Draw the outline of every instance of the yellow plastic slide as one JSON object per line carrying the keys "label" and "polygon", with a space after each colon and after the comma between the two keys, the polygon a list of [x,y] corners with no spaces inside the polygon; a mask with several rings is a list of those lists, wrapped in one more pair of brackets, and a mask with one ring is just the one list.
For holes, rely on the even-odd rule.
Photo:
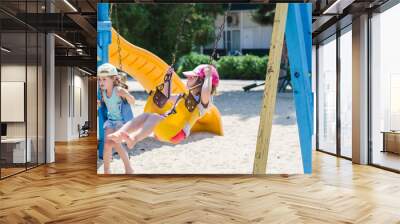
{"label": "yellow plastic slide", "polygon": [[[126,40],[121,36],[119,36],[119,43],[118,45],[117,32],[112,28],[112,42],[109,47],[109,62],[118,68],[120,68],[120,62],[119,58],[121,57],[122,70],[137,80],[144,88],[148,92],[155,89],[156,86],[163,82],[164,75],[167,70],[169,65],[153,53],[132,44]],[[220,113],[214,105],[205,115],[196,122],[191,131],[194,132],[209,132],[218,135],[223,135],[223,131],[221,117]],[[172,78],[172,93],[183,93],[186,87],[177,74],[174,74]]]}

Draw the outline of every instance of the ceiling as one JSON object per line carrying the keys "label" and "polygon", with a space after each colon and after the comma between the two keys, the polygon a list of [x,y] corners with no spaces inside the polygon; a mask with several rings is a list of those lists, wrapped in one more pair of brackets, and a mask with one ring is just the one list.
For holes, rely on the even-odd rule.
{"label": "ceiling", "polygon": [[[12,50],[7,56],[27,55],[24,51],[25,47],[25,35],[17,35],[17,33],[23,33],[27,32],[28,42],[31,38],[29,32],[39,33],[50,32],[57,34],[55,42],[56,66],[61,65],[78,66],[94,74],[96,70],[96,34],[97,14],[96,12],[97,0],[47,0],[47,6],[45,0],[0,0],[0,22],[4,40],[1,44]],[[29,43],[27,49],[28,55],[36,53],[36,47]]]}
{"label": "ceiling", "polygon": [[[0,19],[2,32],[7,33],[12,33],[37,31],[42,32],[54,32],[59,36],[55,38],[56,52],[56,65],[68,65],[79,66],[87,69],[94,73],[96,69],[96,29],[97,19],[96,10],[97,0],[48,0],[49,4],[45,4],[46,0],[0,0]],[[390,0],[317,0],[313,1],[309,0],[295,0],[291,2],[311,2],[313,5],[313,15],[312,19],[313,27],[312,31],[314,44],[336,32],[337,27],[345,26],[351,23],[353,17],[366,12],[377,8]],[[12,39],[15,42],[9,44],[8,48],[16,48],[15,52],[21,52],[19,47],[25,46],[25,39],[15,38],[11,34],[4,37]],[[282,2],[278,0],[264,1],[266,0],[249,0],[253,3],[263,3],[267,2],[271,3]],[[28,45],[28,55],[35,50]],[[154,2],[151,0],[143,0],[142,2]],[[237,2],[245,2],[242,0],[237,0]],[[131,0],[127,0],[124,2],[132,2]],[[156,2],[161,2],[164,0],[159,0]]]}
{"label": "ceiling", "polygon": [[313,44],[317,43],[333,35],[339,29],[341,29],[351,24],[353,17],[357,17],[362,14],[370,12],[374,12],[383,5],[391,0],[318,0],[313,2],[313,13],[312,26]]}

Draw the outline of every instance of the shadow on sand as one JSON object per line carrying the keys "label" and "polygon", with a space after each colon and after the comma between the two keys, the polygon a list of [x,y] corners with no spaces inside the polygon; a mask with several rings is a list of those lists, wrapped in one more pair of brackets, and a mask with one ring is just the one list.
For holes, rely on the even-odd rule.
{"label": "shadow on sand", "polygon": [[[235,91],[222,92],[214,98],[214,103],[218,108],[223,116],[239,116],[241,120],[245,121],[247,119],[255,117],[258,117],[260,112],[263,94],[263,91],[259,90],[260,91],[249,91],[251,92]],[[281,125],[291,125],[296,124],[296,119],[294,111],[293,93],[279,93],[277,96],[273,123]]]}
{"label": "shadow on sand", "polygon": [[[132,156],[136,156],[146,152],[166,146],[174,146],[174,144],[165,142],[162,142],[157,140],[152,137],[148,137],[137,144],[134,149],[129,151],[129,155]],[[205,139],[211,139],[215,137],[213,134],[207,133],[193,133],[186,139],[177,145],[185,145]],[[191,148],[187,147],[188,151]]]}
{"label": "shadow on sand", "polygon": [[[250,118],[257,117],[259,116],[263,94],[263,90],[245,92],[240,90],[241,91],[229,91],[219,92],[217,96],[214,96],[214,103],[220,111],[222,116],[239,116],[241,120],[245,121]],[[293,97],[293,93],[289,92],[287,93],[277,93],[277,99],[275,109],[273,124],[282,125],[293,125],[297,123],[296,118]],[[135,92],[134,94],[136,99],[140,101],[146,101],[148,94],[144,92]]]}
{"label": "shadow on sand", "polygon": [[[257,91],[244,92],[242,91],[229,91],[219,92],[217,96],[214,97],[214,103],[220,111],[222,116],[238,116],[244,123],[248,119],[258,117],[260,112],[263,93],[262,89]],[[278,93],[273,122],[274,125],[295,125],[297,121],[296,120],[293,97],[293,93]],[[174,144],[158,141],[152,137],[148,137],[135,145],[135,148],[129,151],[129,156],[136,156],[149,151],[166,146],[173,146]],[[185,140],[178,144],[185,145],[194,142],[209,138],[214,138],[215,136],[209,133],[193,133]],[[135,98],[139,101],[146,101],[148,94],[142,91],[140,92],[134,92]],[[118,155],[114,153],[113,158],[115,159],[119,159]]]}

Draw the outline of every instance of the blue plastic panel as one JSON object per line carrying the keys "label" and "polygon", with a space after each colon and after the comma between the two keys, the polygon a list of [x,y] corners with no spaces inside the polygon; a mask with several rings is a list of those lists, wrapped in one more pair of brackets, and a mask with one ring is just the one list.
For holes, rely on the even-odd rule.
{"label": "blue plastic panel", "polygon": [[312,144],[313,122],[313,99],[311,85],[311,55],[312,49],[311,16],[311,3],[290,3],[289,5],[286,30],[285,36],[288,53],[294,96],[301,151],[303,164],[304,173],[310,174],[312,171]]}
{"label": "blue plastic panel", "polygon": [[[98,66],[104,63],[107,63],[109,59],[108,56],[108,48],[111,41],[111,23],[109,15],[109,3],[97,3],[98,11],[97,20],[97,33],[98,31],[97,40],[97,64]],[[98,132],[99,136],[98,149],[98,155],[101,159],[103,154],[104,140],[104,132],[103,125],[105,120],[104,113],[104,107],[99,107],[98,112]],[[101,100],[101,94],[98,89],[97,98]]]}

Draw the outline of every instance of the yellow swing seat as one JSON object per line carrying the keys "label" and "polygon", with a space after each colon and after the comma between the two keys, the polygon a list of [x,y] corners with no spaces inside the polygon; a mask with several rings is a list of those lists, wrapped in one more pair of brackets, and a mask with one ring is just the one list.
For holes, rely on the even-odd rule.
{"label": "yellow swing seat", "polygon": [[[176,113],[171,114],[164,119],[155,127],[154,131],[154,135],[160,140],[165,142],[174,143],[170,140],[175,136],[188,124],[191,128],[191,132],[210,132],[214,133],[218,135],[223,135],[222,128],[219,112],[216,107],[212,105],[205,115],[200,116],[200,112],[197,106],[193,112],[189,112],[185,105],[185,101],[182,97],[178,102],[175,108]],[[153,101],[154,91],[152,91],[147,100],[144,111],[147,113],[156,113],[161,115],[167,113],[173,107],[173,103],[169,101],[160,109]],[[209,125],[211,124],[217,124],[215,125]]]}

